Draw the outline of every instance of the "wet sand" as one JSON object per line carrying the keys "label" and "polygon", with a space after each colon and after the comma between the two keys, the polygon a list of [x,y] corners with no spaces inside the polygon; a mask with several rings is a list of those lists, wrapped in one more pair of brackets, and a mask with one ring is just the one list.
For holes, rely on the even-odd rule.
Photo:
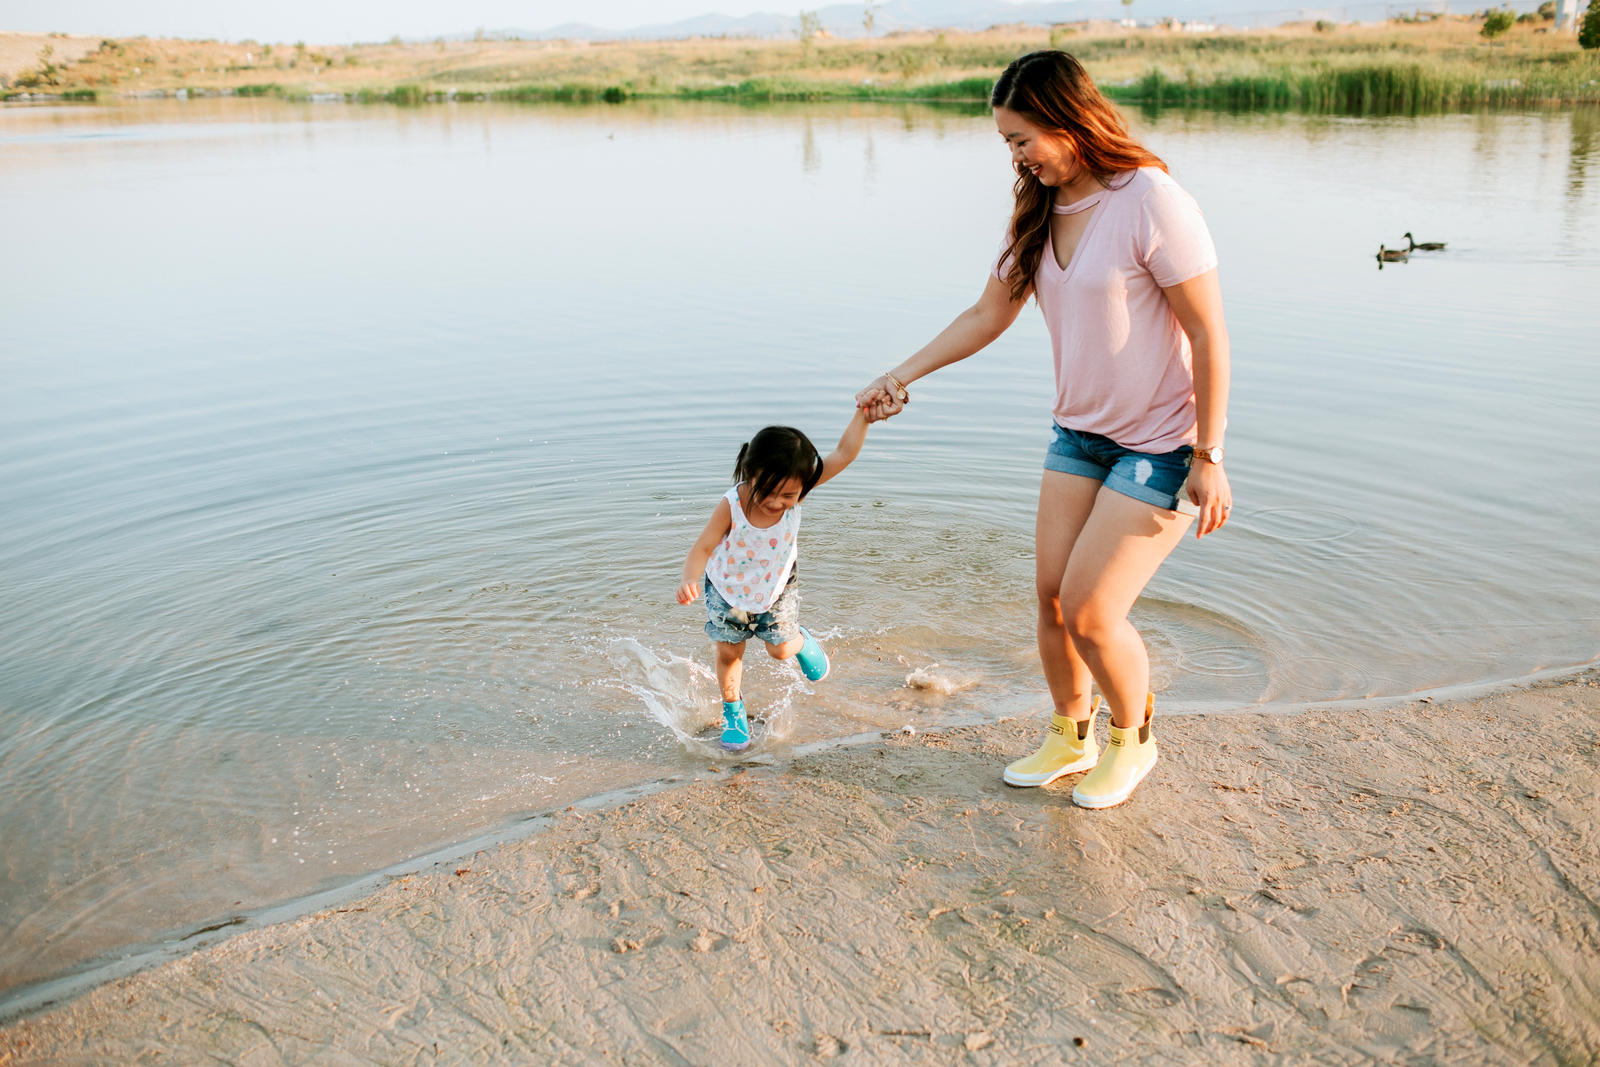
{"label": "wet sand", "polygon": [[1157,719],[1162,762],[1128,805],[1098,813],[1070,806],[1071,778],[1043,791],[1001,785],[998,770],[1038,741],[1043,717],[828,751],[779,767],[716,773],[603,813],[567,811],[536,836],[477,855],[454,870],[396,879],[367,899],[228,940],[0,1028],[0,1065],[138,1063],[806,1063],[816,1059],[863,1063],[1591,1063],[1600,1060],[1600,751],[1600,669],[1559,683],[1528,684],[1476,699],[1304,713]]}

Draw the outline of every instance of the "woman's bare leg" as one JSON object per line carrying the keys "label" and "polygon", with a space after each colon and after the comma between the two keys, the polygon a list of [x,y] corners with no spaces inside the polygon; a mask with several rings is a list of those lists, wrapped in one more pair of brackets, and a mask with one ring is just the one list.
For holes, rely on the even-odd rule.
{"label": "woman's bare leg", "polygon": [[1101,483],[1091,478],[1048,470],[1043,473],[1036,526],[1036,579],[1039,608],[1037,639],[1044,673],[1052,696],[1055,714],[1081,721],[1089,717],[1092,675],[1088,666],[1075,648],[1061,612],[1061,589],[1076,542],[1093,509]]}
{"label": "woman's bare leg", "polygon": [[1125,729],[1142,724],[1149,684],[1149,663],[1145,644],[1127,617],[1130,609],[1163,561],[1177,545],[1193,518],[1102,488],[1074,541],[1059,590],[1059,611],[1074,648],[1098,684],[1111,710],[1111,724]]}

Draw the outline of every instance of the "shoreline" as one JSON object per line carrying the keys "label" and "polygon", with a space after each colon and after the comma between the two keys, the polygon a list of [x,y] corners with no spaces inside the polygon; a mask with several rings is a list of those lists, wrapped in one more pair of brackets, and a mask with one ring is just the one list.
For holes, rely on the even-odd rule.
{"label": "shoreline", "polygon": [[[861,998],[897,1015],[895,1025],[865,1026],[838,1020],[805,1033],[767,1030],[754,1059],[784,1058],[796,1048],[913,1042],[894,1055],[918,1060],[959,1038],[948,1052],[1021,1048],[1007,1021],[975,1014],[959,1025],[912,1019],[914,1004],[939,1001],[942,941],[925,935],[935,927],[980,936],[965,961],[1007,957],[1020,941],[1067,925],[1107,950],[1108,925],[1129,908],[1171,933],[1173,909],[1189,914],[1181,929],[1205,927],[1258,970],[1269,959],[1293,972],[1260,984],[1282,1016],[1265,1024],[1231,1016],[1241,992],[1209,989],[1221,973],[1244,974],[1226,953],[1213,957],[1209,972],[1185,978],[1177,961],[1200,966],[1191,952],[1160,961],[1150,946],[1135,946],[1123,929],[1112,938],[1147,961],[1136,965],[1118,949],[1095,964],[1124,987],[1103,1010],[1102,1028],[1178,1011],[1195,1024],[1171,1051],[1192,1047],[1197,1061],[1218,1055],[1217,1039],[1241,1055],[1317,1047],[1316,1011],[1331,1020],[1365,997],[1359,966],[1343,992],[1323,979],[1343,940],[1373,938],[1383,921],[1314,933],[1319,912],[1340,914],[1376,893],[1402,921],[1400,934],[1363,957],[1394,981],[1411,957],[1461,959],[1492,950],[1493,923],[1460,914],[1459,905],[1476,901],[1487,914],[1528,905],[1505,860],[1498,870],[1488,862],[1496,849],[1533,848],[1556,878],[1538,906],[1559,913],[1574,909],[1564,941],[1535,922],[1520,934],[1546,981],[1562,988],[1565,1015],[1542,1024],[1570,1037],[1569,1050],[1600,1050],[1599,1020],[1582,1014],[1583,989],[1600,986],[1593,955],[1555,967],[1555,957],[1596,936],[1577,901],[1600,898],[1600,864],[1594,844],[1592,774],[1548,774],[1549,753],[1485,744],[1486,721],[1560,720],[1588,740],[1559,759],[1595,762],[1595,726],[1600,723],[1600,670],[1592,665],[1479,688],[1478,696],[1428,697],[1425,693],[1343,709],[1316,704],[1290,719],[1274,713],[1166,717],[1158,731],[1165,765],[1127,805],[1098,814],[1073,809],[1058,785],[1046,790],[1012,790],[998,784],[998,766],[1029,748],[1042,723],[1036,717],[908,736],[869,734],[807,746],[785,766],[736,769],[706,782],[659,781],[601,795],[365,877],[338,889],[261,911],[249,923],[222,927],[185,942],[17,991],[0,1005],[0,1062],[26,1061],[45,1047],[55,1048],[47,1062],[93,1062],[132,1057],[140,1026],[169,1033],[168,1051],[194,1051],[199,1019],[219,1010],[272,1015],[271,990],[290,982],[343,990],[332,1013],[313,1012],[328,1041],[398,1039],[392,1027],[362,1030],[370,996],[344,972],[371,971],[379,955],[394,973],[424,984],[442,978],[424,956],[444,961],[444,972],[554,966],[556,957],[579,953],[595,975],[617,963],[635,980],[654,985],[688,961],[726,960],[749,983],[778,981],[770,967],[789,935],[751,926],[752,893],[772,892],[773,923],[794,909],[802,928],[829,918],[873,933],[820,938],[812,948],[853,974],[835,993],[844,1007]],[[1371,1024],[1381,1031],[1422,1019],[1431,1034],[1462,1008],[1424,982],[1382,1008]],[[861,952],[881,955],[894,950],[925,961],[933,971],[913,970],[925,989],[909,1004],[870,991],[887,978],[861,963]],[[1374,800],[1384,801],[1382,858],[1356,859],[1342,875],[1335,844],[1373,835],[1339,817]],[[1358,783],[1324,809],[1287,801],[1284,790],[1327,789],[1335,760],[1307,749],[1340,749]],[[1064,936],[1053,953],[1024,952],[997,991],[1027,999],[1016,964],[1044,967],[1059,995],[1073,974],[1046,965],[1076,937]],[[1522,833],[1471,845],[1453,839],[1509,806]],[[1369,750],[1396,729],[1423,745],[1391,749],[1394,761],[1418,764],[1404,773]],[[449,920],[474,916],[468,941],[439,924],[415,925],[418,908]],[[1182,855],[1221,833],[1246,835],[1201,863]],[[1126,890],[1128,870],[1099,868],[1116,856],[1136,868],[1142,887],[1115,909],[1106,902]],[[718,848],[729,865],[685,868],[671,857]],[[1572,809],[1552,827],[1529,829],[1522,807],[1535,812]],[[1291,968],[1277,939],[1286,926],[1300,929],[1293,942],[1306,961]],[[606,1002],[602,984],[567,990],[570,1005]],[[391,924],[408,929],[407,950],[379,951]],[[1220,897],[1206,883],[1219,862],[1234,882]],[[807,990],[791,968],[777,986],[802,999]],[[647,1041],[632,1048],[647,1061],[672,1062]],[[753,885],[736,888],[725,871],[742,863]],[[546,1036],[571,1022],[571,1009],[544,1020]],[[523,906],[547,915],[534,941]],[[735,811],[717,801],[731,790],[752,800]],[[1436,788],[1421,772],[1424,767],[1454,781],[1455,788]],[[1323,823],[1311,837],[1285,831],[1296,822]],[[1117,827],[1136,833],[1136,845],[1106,839]],[[879,898],[918,897],[910,913]],[[1139,988],[1117,968],[1150,971]],[[486,956],[473,941],[509,941]],[[465,1007],[435,998],[434,1006],[448,1014]],[[577,880],[560,873],[571,865],[590,869]],[[1419,819],[1428,833],[1396,834]],[[854,837],[859,848],[836,850],[831,843]],[[788,872],[800,845],[810,860]],[[809,891],[785,904],[798,879]],[[1246,886],[1266,863],[1276,873]],[[1452,806],[1482,807],[1476,817],[1450,810]],[[1442,728],[1454,722],[1469,737],[1455,738]],[[1261,755],[1229,758],[1230,745]],[[1472,1034],[1444,1027],[1458,1045]],[[651,835],[664,847],[635,851]],[[1058,880],[1081,882],[1075,892],[1062,892]],[[127,998],[154,1006],[122,1011]],[[676,928],[665,920],[682,908],[687,911]],[[114,1021],[104,1011],[114,997],[120,1008]],[[963,822],[981,809],[983,828]],[[1201,1024],[1217,1011],[1233,1021]],[[1429,704],[1426,720],[1410,713]],[[715,996],[700,1007],[714,1015]]]}
{"label": "shoreline", "polygon": [[0,32],[0,99],[94,100],[115,97],[228,95],[415,105],[443,99],[620,104],[629,100],[924,102],[985,106],[993,81],[1012,59],[1039,48],[1061,47],[1077,56],[1106,95],[1124,104],[1373,115],[1470,111],[1482,108],[1600,103],[1600,59],[1542,22],[1516,26],[1493,48],[1478,35],[1481,20],[1455,16],[1420,22],[1403,18],[1381,24],[1304,22],[1263,29],[1215,26],[1200,34],[1169,27],[1128,28],[1104,19],[1051,27],[998,26],[982,31],[916,31],[871,38],[798,40],[703,38],[658,41],[498,40],[296,45],[138,38],[56,38]]}
{"label": "shoreline", "polygon": [[[102,956],[73,965],[61,974],[0,992],[0,1028],[38,1012],[67,1003],[107,983],[145,971],[248,932],[288,922],[341,906],[376,892],[397,878],[414,876],[424,868],[456,865],[490,848],[521,842],[547,829],[561,810],[602,811],[685,784],[684,774],[674,774],[574,799],[569,804],[522,814],[502,826],[420,853],[352,878],[343,884],[199,922],[189,932],[127,944]],[[1551,668],[1515,679],[1455,684],[1398,696],[1342,698],[1336,700],[1254,705],[1183,703],[1158,705],[1162,716],[1296,716],[1314,712],[1375,710],[1406,705],[1477,699],[1524,688],[1560,684],[1597,668],[1591,663]],[[738,773],[741,767],[773,766],[832,750],[885,742],[900,737],[900,730],[870,731],[786,747],[747,763],[732,762],[715,773]],[[952,730],[979,728],[1042,718],[1038,712],[989,720],[957,720],[918,733],[941,735]]]}

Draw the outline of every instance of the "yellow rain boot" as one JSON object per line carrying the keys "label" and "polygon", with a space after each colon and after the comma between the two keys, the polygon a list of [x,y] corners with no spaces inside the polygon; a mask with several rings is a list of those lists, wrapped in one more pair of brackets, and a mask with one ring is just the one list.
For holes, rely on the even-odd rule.
{"label": "yellow rain boot", "polygon": [[1081,722],[1062,715],[1054,715],[1049,731],[1041,747],[1034,753],[1010,764],[1004,771],[1003,778],[1007,784],[1019,787],[1034,787],[1043,786],[1064,775],[1090,769],[1096,765],[1100,753],[1093,733],[1094,720],[1101,699],[1096,695],[1091,706],[1090,716]]}
{"label": "yellow rain boot", "polygon": [[1073,791],[1072,799],[1078,806],[1094,809],[1107,808],[1123,803],[1155,765],[1159,754],[1151,727],[1155,697],[1149,693],[1143,725],[1137,728],[1109,727],[1109,743],[1104,756],[1092,772],[1079,782]]}

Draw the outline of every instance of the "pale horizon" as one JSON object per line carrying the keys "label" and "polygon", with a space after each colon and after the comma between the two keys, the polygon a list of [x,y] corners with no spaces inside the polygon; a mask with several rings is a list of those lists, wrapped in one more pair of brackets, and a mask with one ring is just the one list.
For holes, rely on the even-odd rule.
{"label": "pale horizon", "polygon": [[507,28],[542,30],[568,23],[583,23],[610,30],[677,21],[713,13],[736,17],[765,13],[794,16],[802,6],[791,0],[470,0],[449,6],[408,0],[383,5],[372,0],[345,0],[332,4],[290,0],[266,8],[237,2],[200,3],[195,0],[151,0],[126,4],[102,0],[65,0],[49,5],[0,0],[0,31],[120,37],[143,36],[194,39],[285,41],[303,40],[329,44],[385,40],[393,36],[423,38],[468,32],[480,27],[490,31]]}

